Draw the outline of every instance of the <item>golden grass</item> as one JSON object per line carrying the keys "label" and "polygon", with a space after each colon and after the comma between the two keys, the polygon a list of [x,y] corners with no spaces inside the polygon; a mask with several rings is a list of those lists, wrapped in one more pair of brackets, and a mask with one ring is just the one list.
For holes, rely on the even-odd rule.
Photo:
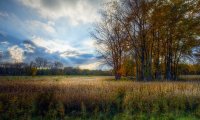
{"label": "golden grass", "polygon": [[23,78],[23,77],[19,80],[13,80],[1,79],[4,77],[1,77],[0,86],[0,93],[6,93],[9,95],[16,95],[16,93],[27,95],[27,96],[40,93],[47,91],[51,91],[55,92],[57,97],[61,100],[66,102],[68,101],[75,100],[79,100],[81,101],[85,99],[100,100],[109,100],[120,90],[121,90],[125,91],[126,95],[133,94],[139,94],[145,96],[151,97],[155,96],[159,94],[163,94],[171,96],[181,95],[192,96],[200,96],[200,82],[144,82],[122,81],[113,81],[111,77],[63,77],[59,76],[61,77],[29,77]]}
{"label": "golden grass", "polygon": [[[41,115],[41,114],[36,111],[47,111],[52,115],[51,110],[56,110],[58,114],[67,115],[73,113],[73,112],[78,113],[86,108],[89,115],[91,111],[93,115],[97,110],[97,114],[101,115],[101,112],[112,115],[112,111],[116,114],[122,112],[128,111],[135,114],[142,112],[149,114],[153,113],[158,114],[169,112],[173,112],[176,110],[185,112],[190,111],[191,114],[195,113],[195,116],[200,117],[200,82],[165,82],[147,82],[125,81],[114,81],[112,77],[82,77],[78,76],[74,77],[58,76],[55,77],[48,76],[44,77],[0,77],[0,119],[3,115],[6,119],[13,115],[11,118],[16,118],[19,113],[24,116],[25,115],[29,115],[33,117],[32,114]],[[51,105],[52,103],[56,106],[61,104],[61,107],[52,107],[47,110],[40,106],[41,102],[43,104],[47,104]],[[36,107],[37,108],[35,112],[30,110]],[[26,113],[27,110],[31,112]],[[130,114],[131,117],[134,114]],[[14,110],[18,109],[18,111]]]}

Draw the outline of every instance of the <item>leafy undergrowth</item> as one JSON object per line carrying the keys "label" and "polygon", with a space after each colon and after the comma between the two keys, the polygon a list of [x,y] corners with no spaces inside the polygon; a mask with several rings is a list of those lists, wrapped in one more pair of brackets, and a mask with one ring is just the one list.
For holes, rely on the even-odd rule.
{"label": "leafy undergrowth", "polygon": [[79,77],[80,78],[63,78],[59,80],[42,80],[34,80],[26,81],[28,80],[9,81],[5,80],[0,82],[0,119],[5,120],[12,119],[27,120],[31,119],[36,120],[46,119],[47,120],[64,120],[75,119],[79,120],[81,119],[92,120],[96,119],[103,120],[109,119],[118,120],[150,120],[148,119],[157,120],[163,119],[166,120],[175,120],[173,119],[183,120],[200,119],[200,82],[141,82],[122,81],[117,82],[113,81],[107,81],[102,78],[91,77],[92,79],[87,78],[87,79]]}

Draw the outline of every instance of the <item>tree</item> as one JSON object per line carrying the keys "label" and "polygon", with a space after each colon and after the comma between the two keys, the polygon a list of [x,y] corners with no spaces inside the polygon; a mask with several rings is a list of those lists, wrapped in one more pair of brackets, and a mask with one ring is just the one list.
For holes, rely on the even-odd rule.
{"label": "tree", "polygon": [[51,69],[53,70],[53,74],[55,74],[59,75],[63,74],[62,70],[63,68],[63,64],[61,62],[57,61],[56,60],[53,64]]}
{"label": "tree", "polygon": [[[125,51],[124,50],[125,44],[124,40],[125,41],[127,37],[127,35],[122,26],[120,22],[116,19],[115,15],[116,15],[114,10],[107,8],[108,11],[102,11],[102,21],[96,24],[94,32],[92,33],[92,37],[96,39],[96,43],[98,46],[98,51],[104,60],[105,64],[106,63],[113,68],[113,70],[115,77],[116,80],[120,79],[122,74],[121,71],[123,58],[122,58]],[[108,3],[107,5],[109,6],[110,5],[113,7],[117,8],[118,6],[116,2],[112,3]]]}
{"label": "tree", "polygon": [[61,62],[57,61],[54,62],[54,67],[57,69],[62,69],[63,68],[63,64]]}
{"label": "tree", "polygon": [[44,58],[38,57],[35,59],[35,63],[37,67],[37,68],[41,69],[47,67],[48,61]]}
{"label": "tree", "polygon": [[[193,55],[194,49],[200,46],[199,42],[200,30],[200,0],[180,0],[182,1],[176,0],[120,0],[122,1],[112,3],[107,5],[108,8],[105,13],[100,26],[96,27],[95,32],[98,48],[102,43],[104,47],[101,47],[100,52],[107,63],[111,65],[114,71],[122,71],[125,72],[126,64],[124,59],[128,56],[132,59],[133,64],[132,69],[135,69],[136,76],[137,80],[144,80],[161,79],[161,74],[167,80],[177,79],[178,73],[179,73],[178,68],[179,63],[182,62],[186,58],[191,58],[191,55]],[[117,72],[121,74],[123,73]]]}

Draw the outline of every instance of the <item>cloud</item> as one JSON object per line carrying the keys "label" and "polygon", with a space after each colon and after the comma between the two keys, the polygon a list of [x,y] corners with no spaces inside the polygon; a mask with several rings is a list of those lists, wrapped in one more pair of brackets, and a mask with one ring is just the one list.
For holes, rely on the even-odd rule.
{"label": "cloud", "polygon": [[48,34],[52,34],[56,33],[56,32],[53,26],[51,25],[54,23],[50,22],[46,23],[48,24],[35,20],[28,20],[30,21],[26,21],[26,23],[29,27],[29,31],[33,33],[37,33],[39,29],[41,32],[41,30],[45,30],[42,32],[46,33],[47,31]]}
{"label": "cloud", "polygon": [[[51,61],[57,60],[62,62],[66,65],[71,66],[75,66],[84,65],[81,67],[94,66],[94,63],[99,60],[96,56],[95,49],[94,40],[89,37],[89,32],[92,25],[91,23],[97,21],[99,16],[97,11],[102,6],[100,5],[108,0],[16,0],[21,3],[12,2],[10,4],[4,0],[6,7],[11,5],[13,9],[5,10],[5,12],[0,12],[0,23],[2,23],[0,26],[0,35],[2,41],[7,41],[8,43],[4,42],[0,42],[0,48],[3,52],[7,52],[8,58],[7,60],[12,58],[13,62],[14,61],[22,62],[20,61],[29,62],[35,59],[35,57],[42,57],[46,58]],[[29,40],[29,43],[24,43],[24,40]]]}
{"label": "cloud", "polygon": [[[6,47],[5,45],[0,46],[0,50],[4,52],[3,61],[24,62],[28,63],[33,60],[37,57],[42,57],[52,62],[54,61],[58,61],[62,62],[65,66],[69,66],[76,67],[81,66],[82,68],[86,68],[90,64],[95,62],[99,60],[98,59],[96,55],[87,51],[83,50],[80,50],[79,47],[74,47],[73,44],[68,43],[68,41],[65,41],[57,39],[47,39],[39,37],[34,37],[30,40],[26,40],[20,41],[20,39],[8,35],[1,38],[4,40],[5,39],[9,43]],[[82,47],[82,43],[81,41],[79,46]],[[91,69],[95,68],[96,67],[91,67]],[[3,40],[3,44],[5,44]],[[95,65],[91,65],[89,66],[93,66]]]}
{"label": "cloud", "polygon": [[70,57],[67,57],[65,58],[69,60],[73,62],[72,63],[77,65],[88,64],[92,63],[97,61],[97,59],[95,55],[93,54],[89,54],[79,53],[79,55]]}
{"label": "cloud", "polygon": [[81,54],[76,51],[72,51],[68,50],[68,51],[63,52],[59,55],[62,57],[74,57],[79,55]]}
{"label": "cloud", "polygon": [[[3,23],[0,26],[0,34],[4,35],[4,36],[8,35],[6,33],[10,34],[11,33],[16,37],[22,38],[21,37],[25,38],[29,38],[34,35],[40,36],[44,36],[49,38],[54,37],[57,35],[54,24],[55,23],[51,21],[45,22],[41,21],[38,19],[34,20],[32,19],[28,19],[24,20],[20,17],[13,13],[5,13],[9,15],[2,17],[0,15],[0,23]],[[3,29],[4,31],[1,30]]]}
{"label": "cloud", "polygon": [[30,44],[24,43],[25,51],[29,53],[34,53],[35,47]]}
{"label": "cloud", "polygon": [[88,38],[83,39],[78,42],[75,42],[74,45],[76,47],[77,51],[78,51],[83,54],[96,54],[95,51],[96,47],[95,44],[95,40],[90,38],[91,37],[86,37]]}
{"label": "cloud", "polygon": [[95,20],[99,18],[99,16],[97,12],[99,10],[97,9],[101,7],[100,5],[106,0],[19,0],[22,4],[35,10],[44,18],[51,20],[56,20],[62,18],[68,18],[68,19],[73,25],[77,25],[81,23],[91,23],[95,21]]}
{"label": "cloud", "polygon": [[99,62],[93,62],[95,63],[84,64],[79,66],[79,68],[84,69],[94,70],[99,68],[100,64]]}
{"label": "cloud", "polygon": [[89,49],[93,48],[94,50],[95,46],[95,40],[94,39],[90,39],[90,38],[82,41],[84,42],[82,44],[87,48],[91,48]]}
{"label": "cloud", "polygon": [[55,25],[55,22],[51,21],[48,21],[47,24],[53,26]]}
{"label": "cloud", "polygon": [[44,39],[39,37],[33,37],[32,42],[38,46],[42,47],[46,49],[46,52],[50,53],[59,52],[59,53],[61,52],[70,51],[68,50],[72,51],[77,50],[71,46],[70,45],[67,41],[55,39],[51,40]]}
{"label": "cloud", "polygon": [[8,47],[8,51],[12,60],[15,62],[19,62],[17,63],[23,62],[24,56],[23,57],[24,51],[24,50],[17,45],[15,45],[13,46],[9,48]]}
{"label": "cloud", "polygon": [[1,45],[8,45],[10,43],[6,41],[1,41],[3,42],[0,42]]}

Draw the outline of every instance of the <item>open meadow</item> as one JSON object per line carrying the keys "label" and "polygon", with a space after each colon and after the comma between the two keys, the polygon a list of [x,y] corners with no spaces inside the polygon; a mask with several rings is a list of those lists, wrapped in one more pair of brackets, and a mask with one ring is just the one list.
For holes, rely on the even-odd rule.
{"label": "open meadow", "polygon": [[72,77],[62,76],[48,76],[44,77],[0,77],[0,120],[15,119],[25,119],[23,120],[32,119],[67,119],[103,119],[101,120],[110,119],[120,120],[125,119],[129,120],[148,119],[163,119],[167,120],[180,119],[200,119],[200,82],[198,81],[162,82],[139,82],[127,80],[116,81],[111,77],[100,77],[95,76],[87,77],[76,76]]}

